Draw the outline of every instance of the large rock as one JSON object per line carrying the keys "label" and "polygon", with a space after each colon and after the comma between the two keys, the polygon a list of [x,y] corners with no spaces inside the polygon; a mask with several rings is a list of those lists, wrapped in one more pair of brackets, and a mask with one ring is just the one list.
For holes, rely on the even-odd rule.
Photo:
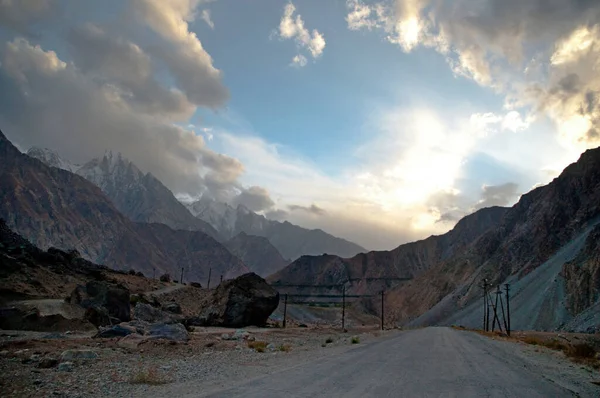
{"label": "large rock", "polygon": [[104,326],[125,321],[131,320],[130,301],[130,294],[129,290],[122,286],[99,281],[90,281],[84,286],[77,286],[71,294],[69,301],[73,304],[78,304],[87,310],[86,316],[91,322],[97,326]]}
{"label": "large rock", "polygon": [[165,339],[182,342],[185,342],[189,340],[189,335],[186,329],[183,325],[179,323],[173,324],[157,324],[151,325],[149,330],[149,334],[152,338],[161,339]]}
{"label": "large rock", "polygon": [[226,281],[220,284],[209,299],[203,303],[203,309],[195,320],[197,325],[208,326],[241,327],[252,325],[259,326],[265,325],[268,318],[279,305],[279,293],[269,285],[259,276],[253,273],[248,273],[235,279]]}
{"label": "large rock", "polygon": [[134,308],[133,319],[150,323],[176,323],[177,321],[176,316],[163,311],[148,304],[138,303]]}

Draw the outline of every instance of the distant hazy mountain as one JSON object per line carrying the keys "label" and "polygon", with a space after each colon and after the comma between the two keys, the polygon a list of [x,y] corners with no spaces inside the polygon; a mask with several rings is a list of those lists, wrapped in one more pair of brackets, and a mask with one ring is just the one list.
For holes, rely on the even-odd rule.
{"label": "distant hazy mountain", "polygon": [[249,235],[261,236],[267,238],[271,243],[281,254],[284,258],[294,260],[303,255],[319,255],[324,253],[333,254],[343,257],[350,257],[366,250],[359,245],[331,235],[319,229],[313,230],[306,229],[287,222],[280,222],[267,219],[263,216],[255,213],[240,205],[236,208],[210,199],[203,198],[198,201],[187,205],[192,214],[212,225],[222,236],[229,239],[243,232]]}
{"label": "distant hazy mountain", "polygon": [[[43,249],[53,246],[66,249],[76,248],[86,259],[118,269],[135,269],[150,277],[156,269],[156,276],[168,271],[175,278],[179,278],[182,267],[187,281],[205,281],[211,268],[213,275],[223,275],[227,278],[249,272],[248,268],[217,241],[203,232],[175,230],[161,224],[135,223],[121,213],[99,187],[82,177],[66,170],[48,166],[43,162],[22,153],[0,132],[0,218],[4,218],[10,228]],[[135,170],[130,166],[127,172],[135,175]]]}
{"label": "distant hazy mountain", "polygon": [[254,272],[262,277],[266,277],[284,268],[290,261],[285,260],[273,245],[269,241],[267,238],[244,234],[246,233],[242,232],[223,244],[233,253],[239,258]]}
{"label": "distant hazy mountain", "polygon": [[39,159],[48,165],[77,173],[100,188],[112,201],[119,211],[134,221],[148,223],[159,223],[167,225],[175,229],[202,231],[219,240],[221,239],[217,231],[209,224],[193,216],[174,196],[171,191],[150,173],[144,174],[131,162],[118,153],[107,151],[103,157],[95,159],[81,166],[74,165],[64,160],[56,153],[48,149],[33,148],[28,151],[28,155]]}

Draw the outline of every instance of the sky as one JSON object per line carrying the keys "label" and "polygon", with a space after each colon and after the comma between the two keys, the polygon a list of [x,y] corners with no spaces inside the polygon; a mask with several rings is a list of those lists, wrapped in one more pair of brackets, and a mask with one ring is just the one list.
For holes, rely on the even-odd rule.
{"label": "sky", "polygon": [[34,146],[51,148],[70,161],[83,163],[110,150],[120,151],[144,171],[153,173],[179,197],[189,200],[205,196],[234,205],[241,204],[269,218],[324,230],[373,250],[396,248],[399,244],[448,231],[462,217],[486,206],[509,206],[534,187],[549,182],[586,149],[600,146],[600,3],[594,0],[293,0],[104,0],[0,0],[0,128],[22,151]]}

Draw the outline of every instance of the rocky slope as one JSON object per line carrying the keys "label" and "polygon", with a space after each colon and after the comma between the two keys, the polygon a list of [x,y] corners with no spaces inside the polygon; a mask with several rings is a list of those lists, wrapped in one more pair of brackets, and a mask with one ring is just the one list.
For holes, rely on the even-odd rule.
{"label": "rocky slope", "polygon": [[74,165],[63,159],[56,153],[47,149],[32,148],[26,153],[30,156],[37,158],[50,166],[74,172],[98,186],[108,196],[119,211],[133,221],[147,223],[161,223],[177,229],[202,231],[217,239],[221,239],[218,232],[209,224],[193,216],[174,196],[171,191],[150,173],[143,174],[134,164],[119,153],[107,151],[102,158],[94,159],[81,166]]}
{"label": "rocky slope", "polygon": [[231,253],[239,258],[255,273],[263,277],[266,277],[282,269],[289,264],[269,241],[269,240],[263,237],[248,235],[242,232],[223,244],[231,251]]}
{"label": "rocky slope", "polygon": [[[494,285],[507,281],[516,284],[542,265],[550,281],[528,294],[527,306],[533,299],[541,305],[528,307],[529,318],[537,318],[537,313],[543,311],[551,315],[566,306],[570,313],[566,317],[539,323],[540,328],[550,329],[559,327],[561,322],[576,315],[597,300],[597,257],[594,253],[598,232],[596,224],[600,215],[600,149],[585,151],[577,162],[567,167],[561,175],[545,186],[537,188],[525,195],[507,212],[498,226],[483,234],[464,250],[456,253],[406,285],[396,289],[388,294],[389,307],[393,308],[390,315],[398,322],[403,323],[413,320],[435,306],[433,316],[421,316],[416,324],[444,323],[458,312],[477,301],[481,295],[480,281],[485,276]],[[561,304],[563,294],[549,286],[553,283],[564,283],[568,295],[566,304]],[[587,244],[574,244],[581,240]],[[560,255],[563,248],[566,254]]]}
{"label": "rocky slope", "polygon": [[277,273],[268,278],[272,283],[280,285],[345,285],[349,294],[370,294],[406,283],[442,261],[463,250],[477,237],[500,222],[508,209],[497,207],[493,207],[480,210],[464,218],[448,233],[438,236],[432,236],[427,239],[402,245],[392,251],[374,251],[367,253],[362,253],[347,259],[332,255],[312,256],[304,256]]}
{"label": "rocky slope", "polygon": [[205,198],[188,205],[188,209],[197,217],[209,223],[224,237],[229,239],[243,232],[249,235],[253,235],[267,238],[283,257],[289,259],[296,259],[303,255],[320,255],[324,253],[334,254],[344,257],[350,257],[366,250],[358,245],[343,239],[335,237],[321,230],[309,230],[287,222],[281,222],[270,220],[261,215],[255,213],[242,206],[234,207]]}
{"label": "rocky slope", "polygon": [[[117,210],[111,201],[97,186],[80,176],[58,168],[50,167],[38,160],[21,153],[0,132],[0,216],[6,220],[7,225],[36,245],[44,249],[53,246],[66,249],[75,248],[88,260],[118,269],[135,269],[149,275],[170,272],[174,277],[180,274],[182,267],[187,268],[187,281],[206,279],[210,267],[215,275],[235,276],[248,271],[244,264],[214,239],[199,231],[175,231],[167,227],[132,222]],[[186,253],[181,259],[176,257],[177,253]]]}

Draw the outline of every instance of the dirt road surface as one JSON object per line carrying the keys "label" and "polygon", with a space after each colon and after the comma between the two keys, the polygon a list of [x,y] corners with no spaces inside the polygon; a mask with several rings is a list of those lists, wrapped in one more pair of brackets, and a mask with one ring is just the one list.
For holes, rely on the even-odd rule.
{"label": "dirt road surface", "polygon": [[248,398],[281,397],[344,397],[349,398],[372,397],[600,397],[600,388],[590,382],[595,378],[577,366],[543,353],[526,350],[519,344],[494,340],[474,333],[445,328],[428,328],[400,333],[389,338],[368,344],[357,345],[346,351],[328,357],[289,366],[259,377],[244,381],[232,381],[228,386],[207,390],[193,386],[172,385],[172,394],[182,397],[244,397]]}

